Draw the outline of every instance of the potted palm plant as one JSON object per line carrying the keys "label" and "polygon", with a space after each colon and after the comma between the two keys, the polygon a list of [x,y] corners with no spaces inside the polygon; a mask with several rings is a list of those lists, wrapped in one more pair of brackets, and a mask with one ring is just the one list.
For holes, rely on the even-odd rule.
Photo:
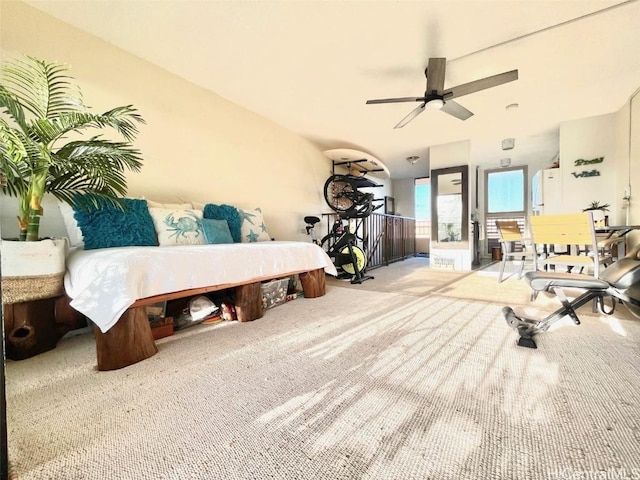
{"label": "potted palm plant", "polygon": [[[46,193],[76,206],[95,204],[102,198],[118,206],[116,198],[126,194],[126,170],[138,172],[142,165],[141,153],[131,145],[138,133],[137,124],[145,122],[133,106],[119,106],[103,113],[92,113],[83,103],[80,90],[68,74],[68,67],[59,63],[44,61],[29,56],[8,61],[2,68],[2,82],[0,86],[0,172],[3,176],[2,192],[18,198],[19,241],[2,241],[3,299],[5,303],[23,302],[32,299],[52,297],[62,292],[63,260],[62,271],[57,273],[57,292],[43,291],[41,282],[34,288],[17,287],[12,299],[4,293],[8,288],[11,292],[11,280],[31,280],[40,266],[47,277],[52,277],[51,267],[41,265],[49,256],[43,252],[49,243],[59,251],[62,243],[59,239],[39,239],[40,217],[44,214],[41,202]],[[25,260],[15,260],[16,250],[36,248],[37,254],[31,255],[37,264],[28,268]],[[125,140],[117,141],[105,138],[95,132],[105,128],[112,129]],[[59,269],[60,261],[54,260]]]}
{"label": "potted palm plant", "polygon": [[604,212],[610,211],[609,210],[610,205],[608,204],[601,204],[599,200],[598,202],[596,199],[596,201],[592,201],[587,208],[583,209],[583,212],[595,210],[601,210]]}
{"label": "potted palm plant", "polygon": [[[583,209],[583,213],[584,212],[592,211],[594,219],[597,225],[605,226],[608,225],[608,215],[605,213],[609,211],[610,204],[604,203],[604,204],[597,200],[591,202],[587,208]],[[596,216],[596,211],[598,213]]]}

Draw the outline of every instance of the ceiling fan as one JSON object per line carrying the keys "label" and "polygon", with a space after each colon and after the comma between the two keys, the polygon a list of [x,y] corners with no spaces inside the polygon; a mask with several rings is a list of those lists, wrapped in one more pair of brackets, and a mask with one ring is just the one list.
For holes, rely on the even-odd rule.
{"label": "ceiling fan", "polygon": [[366,104],[374,104],[408,102],[422,102],[393,128],[402,128],[426,109],[439,109],[461,120],[465,120],[471,117],[473,113],[461,105],[452,100],[456,98],[513,81],[518,79],[518,69],[487,77],[444,90],[446,58],[430,58],[425,73],[427,80],[427,87],[423,97],[407,97],[367,100]]}

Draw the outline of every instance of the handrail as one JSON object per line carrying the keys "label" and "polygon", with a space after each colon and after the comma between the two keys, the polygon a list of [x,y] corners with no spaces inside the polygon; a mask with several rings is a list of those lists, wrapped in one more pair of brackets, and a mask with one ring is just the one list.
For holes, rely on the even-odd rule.
{"label": "handrail", "polygon": [[[351,220],[351,230],[360,240],[367,239],[363,247],[367,254],[367,269],[372,269],[392,263],[416,255],[415,228],[415,218],[379,213],[372,213],[365,218]],[[321,215],[327,218],[327,235],[331,230],[331,226],[340,216],[336,213],[325,213]]]}

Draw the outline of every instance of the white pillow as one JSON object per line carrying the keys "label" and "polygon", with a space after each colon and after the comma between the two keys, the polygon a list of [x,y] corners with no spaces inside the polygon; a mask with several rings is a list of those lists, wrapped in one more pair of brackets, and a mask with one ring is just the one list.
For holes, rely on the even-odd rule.
{"label": "white pillow", "polygon": [[264,219],[260,208],[256,208],[251,210],[246,210],[238,209],[241,220],[241,242],[245,243],[263,241],[270,241],[271,239],[264,221]]}
{"label": "white pillow", "polygon": [[61,215],[62,216],[69,241],[70,246],[73,247],[83,244],[83,235],[74,216],[74,208],[66,202],[58,200],[58,205]]}
{"label": "white pillow", "polygon": [[160,246],[191,245],[207,244],[202,227],[202,211],[191,209],[173,209],[150,207],[149,212],[152,218]]}

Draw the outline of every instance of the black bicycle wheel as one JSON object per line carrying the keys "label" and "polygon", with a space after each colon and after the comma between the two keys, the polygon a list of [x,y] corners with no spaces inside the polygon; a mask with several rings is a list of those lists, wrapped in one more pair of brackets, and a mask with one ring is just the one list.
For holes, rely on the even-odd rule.
{"label": "black bicycle wheel", "polygon": [[333,175],[326,180],[324,187],[324,198],[327,203],[334,211],[341,212],[347,212],[354,209],[356,201],[357,188],[352,180],[346,176],[342,175]]}

